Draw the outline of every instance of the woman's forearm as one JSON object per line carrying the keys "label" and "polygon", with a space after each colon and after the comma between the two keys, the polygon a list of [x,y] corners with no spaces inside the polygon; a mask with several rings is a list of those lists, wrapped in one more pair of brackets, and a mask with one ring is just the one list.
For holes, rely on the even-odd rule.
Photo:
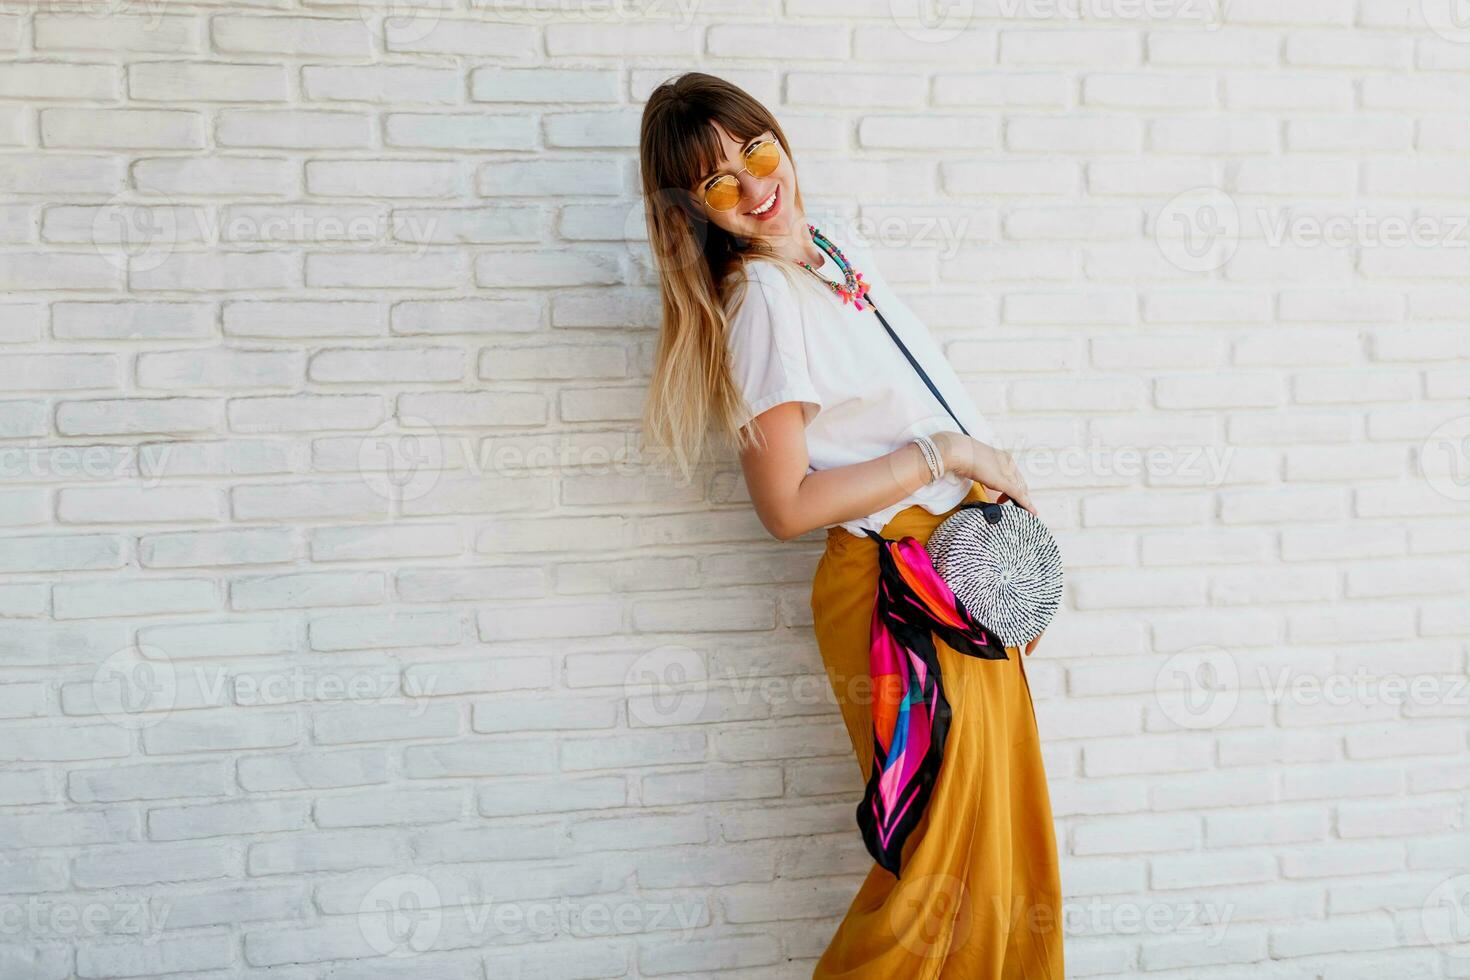
{"label": "woman's forearm", "polygon": [[864,517],[904,500],[931,481],[931,474],[922,451],[916,443],[910,442],[889,454],[859,463],[810,472],[800,482],[788,498],[769,502],[770,515],[760,514],[767,529],[779,539],[788,540],[818,528]]}

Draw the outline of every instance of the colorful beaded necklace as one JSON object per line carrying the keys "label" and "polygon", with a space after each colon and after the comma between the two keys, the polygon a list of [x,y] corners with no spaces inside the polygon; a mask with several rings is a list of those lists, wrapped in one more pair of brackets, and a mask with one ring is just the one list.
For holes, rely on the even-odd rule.
{"label": "colorful beaded necklace", "polygon": [[834,260],[843,273],[845,282],[841,284],[832,281],[821,275],[808,263],[801,261],[801,265],[832,289],[835,294],[841,297],[844,304],[851,301],[856,309],[860,311],[864,309],[864,301],[871,285],[862,279],[862,274],[852,267],[838,247],[812,224],[806,225],[816,245]]}

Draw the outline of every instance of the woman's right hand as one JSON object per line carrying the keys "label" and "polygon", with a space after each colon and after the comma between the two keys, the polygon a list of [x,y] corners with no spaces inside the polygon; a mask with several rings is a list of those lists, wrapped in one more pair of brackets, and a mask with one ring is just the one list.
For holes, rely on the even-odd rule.
{"label": "woman's right hand", "polygon": [[959,432],[947,431],[938,433],[930,437],[940,451],[947,472],[953,472],[1000,492],[995,502],[1002,503],[1009,499],[1034,515],[1040,517],[1020,468],[1011,453],[981,442]]}

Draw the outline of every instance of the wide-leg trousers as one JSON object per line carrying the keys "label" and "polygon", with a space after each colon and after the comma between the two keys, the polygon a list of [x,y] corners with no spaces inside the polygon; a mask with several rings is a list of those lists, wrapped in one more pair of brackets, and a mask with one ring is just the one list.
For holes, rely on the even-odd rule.
{"label": "wide-leg trousers", "polygon": [[[1021,649],[1009,647],[1007,660],[984,660],[963,655],[936,638],[942,683],[953,714],[940,773],[923,818],[904,845],[901,879],[874,864],[813,972],[817,980],[1063,980],[1063,921],[1057,849],[1036,721]],[[877,544],[837,526],[829,530],[826,549],[814,577],[811,600],[820,650],[865,782],[872,766],[874,735],[867,687],[870,625],[876,596]],[[916,537],[923,542],[944,517],[914,505],[899,513],[881,532],[887,538]],[[965,500],[991,500],[993,495],[976,483]]]}

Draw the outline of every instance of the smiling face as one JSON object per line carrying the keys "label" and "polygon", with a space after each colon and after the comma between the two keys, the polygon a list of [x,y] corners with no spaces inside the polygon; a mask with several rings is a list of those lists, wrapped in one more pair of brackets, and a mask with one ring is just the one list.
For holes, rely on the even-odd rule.
{"label": "smiling face", "polygon": [[[763,138],[774,139],[775,134],[768,130],[741,142],[716,120],[709,124],[718,134],[723,157],[710,172],[705,174],[690,189],[694,195],[696,206],[702,209],[709,221],[729,233],[744,238],[777,238],[788,234],[804,220],[796,201],[796,184],[794,168],[778,140],[775,144],[780,160],[775,170],[763,177],[755,177],[748,171],[744,151]],[[705,200],[705,189],[723,174],[735,175],[741,195],[734,207],[723,211],[711,207]]]}

